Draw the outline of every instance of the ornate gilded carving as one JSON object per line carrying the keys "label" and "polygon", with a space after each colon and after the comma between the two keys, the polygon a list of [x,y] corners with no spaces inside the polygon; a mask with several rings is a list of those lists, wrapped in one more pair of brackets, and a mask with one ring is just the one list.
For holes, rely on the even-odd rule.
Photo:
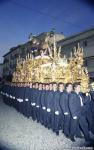
{"label": "ornate gilded carving", "polygon": [[[68,82],[72,82],[72,83],[76,82],[80,82],[82,91],[84,92],[88,91],[88,87],[89,81],[88,73],[87,69],[83,66],[83,50],[84,49],[80,48],[79,43],[77,49],[75,46],[73,54],[71,52],[70,58],[66,58],[66,56],[65,55],[61,56],[61,47],[57,48],[55,41],[54,42],[53,46],[48,46],[46,47],[46,51],[44,50],[39,51],[42,52],[37,57],[33,58],[31,54],[26,55],[26,59],[23,59],[19,58],[17,62],[16,70],[13,74],[13,82],[40,82],[47,83],[52,82],[54,81],[58,83],[61,82],[67,83]],[[45,52],[49,51],[48,52],[48,53]]]}

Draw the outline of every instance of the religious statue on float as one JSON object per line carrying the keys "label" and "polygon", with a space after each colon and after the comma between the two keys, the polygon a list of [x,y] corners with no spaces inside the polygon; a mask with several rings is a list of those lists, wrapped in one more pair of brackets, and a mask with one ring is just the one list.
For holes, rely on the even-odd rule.
{"label": "religious statue on float", "polygon": [[[49,39],[49,34],[45,40],[46,42],[46,46],[41,45],[44,47],[40,50],[39,55],[38,55],[34,57],[31,53],[29,54],[27,54],[26,59],[18,58],[16,69],[13,75],[13,82],[43,82],[41,83],[57,82],[57,83],[61,82],[65,83],[70,82],[74,83],[75,82],[80,82],[81,84],[82,91],[84,92],[88,91],[89,80],[88,73],[87,69],[84,66],[83,54],[83,50],[84,49],[80,48],[79,43],[77,49],[75,46],[74,51],[69,58],[65,58],[67,57],[65,55],[61,55],[61,47],[58,48],[55,41],[55,37],[54,36],[53,44],[47,44],[47,40]],[[45,43],[43,44],[45,45]],[[45,47],[45,50],[44,48]]]}

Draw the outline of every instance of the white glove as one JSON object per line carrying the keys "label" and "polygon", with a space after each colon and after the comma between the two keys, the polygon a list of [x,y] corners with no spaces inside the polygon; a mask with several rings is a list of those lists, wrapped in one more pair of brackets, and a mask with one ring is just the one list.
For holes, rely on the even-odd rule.
{"label": "white glove", "polygon": [[73,119],[77,119],[77,116],[74,116]]}
{"label": "white glove", "polygon": [[17,100],[20,102],[23,102],[23,99],[18,98]]}
{"label": "white glove", "polygon": [[12,98],[13,99],[15,99],[14,95]]}
{"label": "white glove", "polygon": [[34,106],[37,105],[35,103],[31,103],[33,107]]}
{"label": "white glove", "polygon": [[59,111],[55,111],[55,115],[59,115]]}
{"label": "white glove", "polygon": [[13,98],[11,95],[8,97]]}
{"label": "white glove", "polygon": [[35,106],[38,108],[39,108],[39,105]]}
{"label": "white glove", "polygon": [[68,115],[68,112],[65,112],[64,115]]}
{"label": "white glove", "polygon": [[47,112],[50,112],[52,110],[49,108],[47,108]]}
{"label": "white glove", "polygon": [[89,93],[86,93],[86,96],[89,96]]}
{"label": "white glove", "polygon": [[7,98],[8,96],[8,94],[6,93]]}
{"label": "white glove", "polygon": [[26,98],[25,101],[28,101],[28,98]]}
{"label": "white glove", "polygon": [[7,96],[7,93],[4,94]]}
{"label": "white glove", "polygon": [[47,109],[45,108],[47,107],[42,107],[43,110]]}
{"label": "white glove", "polygon": [[18,103],[19,102],[19,98],[17,98]]}
{"label": "white glove", "polygon": [[20,99],[20,102],[23,102],[23,99]]}

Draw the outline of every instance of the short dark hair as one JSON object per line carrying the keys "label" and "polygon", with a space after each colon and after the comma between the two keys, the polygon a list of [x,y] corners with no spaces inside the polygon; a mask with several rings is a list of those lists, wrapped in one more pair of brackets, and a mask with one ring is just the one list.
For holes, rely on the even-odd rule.
{"label": "short dark hair", "polygon": [[54,83],[52,82],[49,83],[50,85]]}
{"label": "short dark hair", "polygon": [[44,83],[39,82],[38,85],[42,85]]}
{"label": "short dark hair", "polygon": [[65,89],[70,85],[72,85],[71,81],[70,83],[69,81],[67,84],[66,82]]}
{"label": "short dark hair", "polygon": [[62,82],[60,82],[59,81],[58,86],[61,85],[66,85]]}
{"label": "short dark hair", "polygon": [[80,82],[76,82],[74,83],[73,84],[73,89],[75,89],[79,84],[80,86]]}
{"label": "short dark hair", "polygon": [[56,84],[57,86],[57,83],[55,82],[51,83],[54,85]]}
{"label": "short dark hair", "polygon": [[47,85],[49,86],[49,83],[44,84]]}
{"label": "short dark hair", "polygon": [[35,83],[32,83],[32,85],[35,85]]}

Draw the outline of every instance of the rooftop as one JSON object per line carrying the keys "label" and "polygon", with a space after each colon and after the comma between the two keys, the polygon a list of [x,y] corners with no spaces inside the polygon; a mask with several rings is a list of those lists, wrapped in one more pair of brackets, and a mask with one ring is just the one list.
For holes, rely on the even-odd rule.
{"label": "rooftop", "polygon": [[[25,43],[17,46],[15,47],[10,48],[10,51],[8,52],[4,55],[2,56],[5,57],[6,56],[17,49],[23,46],[25,46],[29,44],[30,43],[32,43],[32,41],[29,41]],[[33,37],[37,40],[40,41],[44,40],[49,32],[44,32],[36,36]],[[58,41],[62,39],[64,39],[64,35],[60,34],[56,34],[58,33],[54,34],[56,35],[56,41]],[[51,36],[50,40],[52,43],[53,40]]]}
{"label": "rooftop", "polygon": [[82,32],[80,32],[71,36],[67,37],[62,40],[58,41],[58,44],[69,42],[70,43],[74,40],[75,41],[88,37],[94,35],[94,27],[89,29],[88,29]]}

